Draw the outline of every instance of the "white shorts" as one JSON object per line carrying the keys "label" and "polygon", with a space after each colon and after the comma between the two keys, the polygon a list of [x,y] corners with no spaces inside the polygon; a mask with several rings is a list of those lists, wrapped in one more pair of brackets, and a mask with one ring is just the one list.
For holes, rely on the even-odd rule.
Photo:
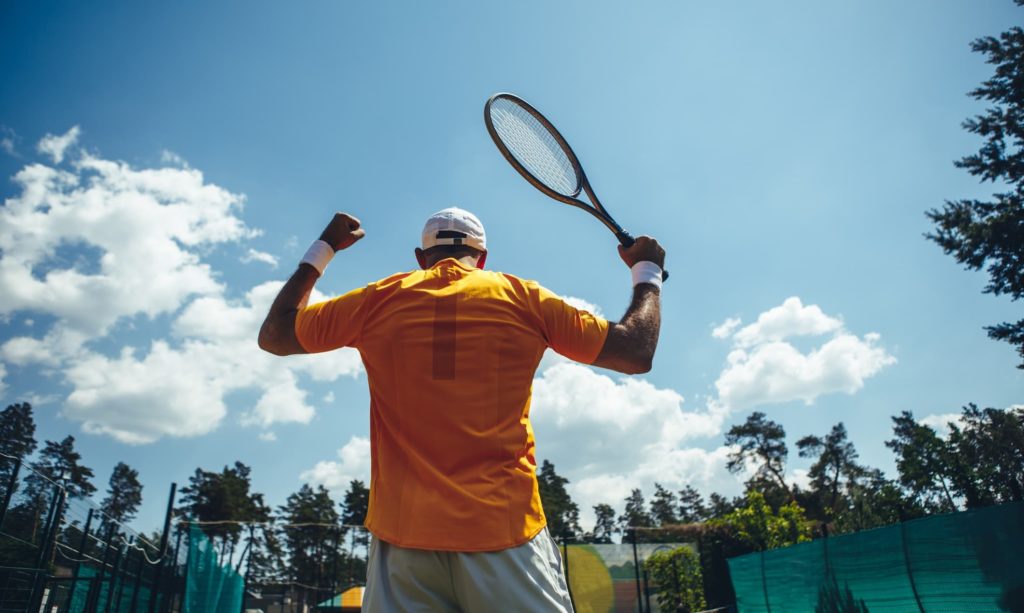
{"label": "white shorts", "polygon": [[495,552],[463,553],[401,548],[372,537],[369,549],[367,568],[367,584],[364,592],[363,611],[386,613],[404,611],[461,611],[470,612],[499,610],[540,612],[547,611],[572,613],[572,606],[558,548],[545,527],[536,537],[523,545]]}

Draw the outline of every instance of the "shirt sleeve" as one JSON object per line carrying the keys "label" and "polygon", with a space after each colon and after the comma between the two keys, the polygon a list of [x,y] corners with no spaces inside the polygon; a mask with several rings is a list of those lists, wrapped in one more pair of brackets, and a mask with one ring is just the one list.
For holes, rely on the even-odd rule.
{"label": "shirt sleeve", "polygon": [[365,317],[367,297],[371,288],[367,286],[323,302],[308,306],[298,312],[295,321],[295,330],[296,338],[305,350],[310,353],[324,352],[343,347],[357,347]]}
{"label": "shirt sleeve", "polygon": [[550,347],[559,354],[578,362],[590,364],[596,360],[606,340],[609,325],[608,321],[585,310],[576,308],[554,293],[541,286],[537,285],[540,315],[543,323],[545,336]]}

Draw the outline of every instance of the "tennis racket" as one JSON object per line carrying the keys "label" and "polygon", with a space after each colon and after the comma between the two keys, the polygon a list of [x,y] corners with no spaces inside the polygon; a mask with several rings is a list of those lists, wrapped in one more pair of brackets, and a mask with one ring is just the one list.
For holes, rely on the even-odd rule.
{"label": "tennis racket", "polygon": [[[597,198],[577,157],[567,142],[552,124],[539,111],[522,99],[510,93],[500,93],[492,96],[485,105],[484,117],[488,132],[504,157],[529,183],[551,198],[587,211],[613,232],[621,244],[628,249],[636,240],[618,224]],[[582,190],[586,195],[590,204],[579,199]],[[668,280],[668,272],[663,270],[662,279]]]}

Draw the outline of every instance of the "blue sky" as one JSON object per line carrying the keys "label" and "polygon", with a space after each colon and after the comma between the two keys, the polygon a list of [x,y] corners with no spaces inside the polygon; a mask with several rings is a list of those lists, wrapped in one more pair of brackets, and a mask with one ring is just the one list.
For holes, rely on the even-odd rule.
{"label": "blue sky", "polygon": [[[1023,378],[1011,347],[987,339],[982,326],[1019,318],[1019,305],[981,293],[986,276],[962,270],[922,235],[930,229],[924,212],[946,200],[992,193],[951,163],[980,145],[959,123],[983,108],[965,94],[991,73],[968,43],[1021,22],[1020,9],[1007,2],[559,2],[333,2],[302,3],[5,3],[0,26],[2,185],[0,276],[0,403],[33,401],[41,440],[74,434],[100,488],[120,459],[139,469],[147,490],[139,528],[158,526],[169,483],[238,460],[252,465],[256,488],[277,506],[305,480],[343,490],[349,478],[368,478],[366,380],[352,353],[282,361],[259,354],[253,339],[267,300],[336,209],[362,218],[368,238],[335,259],[318,288],[328,296],[415,265],[412,255],[424,217],[450,204],[476,211],[488,230],[489,267],[534,279],[615,319],[629,300],[629,278],[604,227],[533,190],[501,158],[482,126],[482,103],[495,91],[517,92],[550,116],[576,149],[600,198],[633,234],[653,234],[666,246],[672,278],[665,287],[662,338],[653,372],[633,380],[547,358],[534,382],[538,456],[553,460],[581,505],[620,503],[630,487],[664,485],[736,494],[741,482],[724,471],[723,431],[758,409],[784,425],[791,442],[844,421],[863,461],[892,473],[889,416],[906,409],[921,417],[953,414],[966,402],[1001,408],[1020,403]],[[807,464],[793,454],[790,467],[796,481]]]}

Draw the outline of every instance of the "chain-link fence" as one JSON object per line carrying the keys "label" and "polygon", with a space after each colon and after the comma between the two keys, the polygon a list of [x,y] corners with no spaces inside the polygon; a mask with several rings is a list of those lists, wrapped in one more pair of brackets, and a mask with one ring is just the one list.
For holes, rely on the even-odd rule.
{"label": "chain-link fence", "polygon": [[162,535],[146,537],[106,516],[91,502],[68,494],[66,486],[16,459],[0,455],[0,613],[29,611],[88,612],[94,611],[117,612],[140,611],[153,613],[179,610],[187,555],[187,536],[183,531],[173,536],[167,528]]}

